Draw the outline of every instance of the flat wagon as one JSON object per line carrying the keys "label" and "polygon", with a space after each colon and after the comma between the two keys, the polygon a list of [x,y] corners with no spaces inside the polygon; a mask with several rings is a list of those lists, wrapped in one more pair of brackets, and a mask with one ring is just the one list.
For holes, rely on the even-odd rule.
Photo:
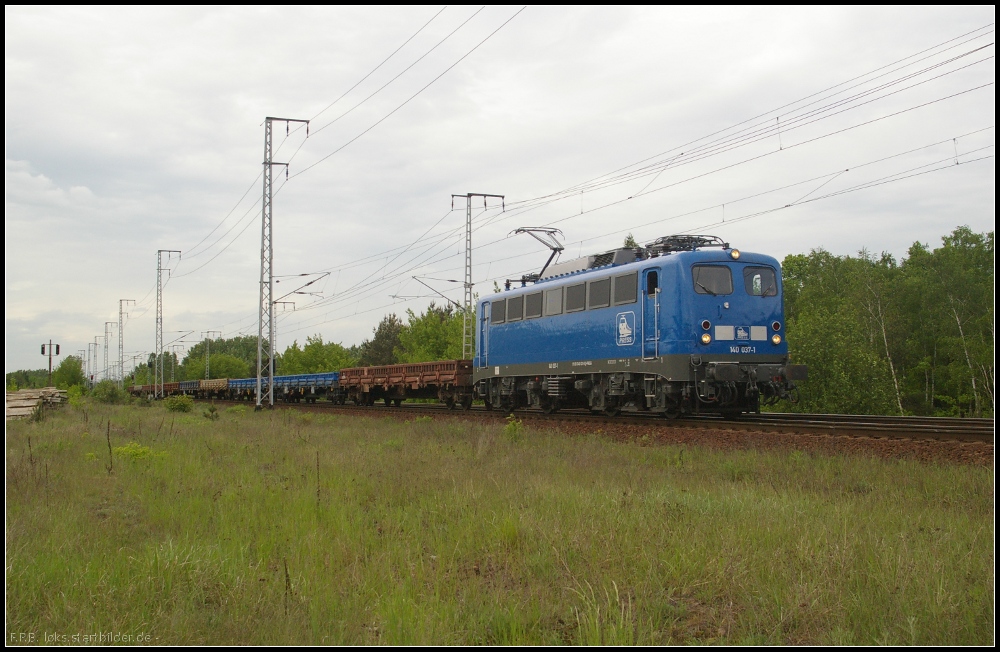
{"label": "flat wagon", "polygon": [[472,360],[442,361],[342,369],[340,373],[340,389],[343,397],[359,405],[372,405],[380,399],[387,405],[400,405],[404,399],[438,399],[450,408],[460,405],[465,409],[470,408],[473,400]]}

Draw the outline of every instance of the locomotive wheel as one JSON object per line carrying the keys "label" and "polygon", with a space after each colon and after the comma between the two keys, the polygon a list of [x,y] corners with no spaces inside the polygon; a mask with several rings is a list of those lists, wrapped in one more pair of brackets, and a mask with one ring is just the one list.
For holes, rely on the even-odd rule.
{"label": "locomotive wheel", "polygon": [[604,415],[610,417],[615,417],[621,415],[621,409],[618,407],[606,407],[603,411]]}
{"label": "locomotive wheel", "polygon": [[722,411],[722,417],[727,420],[733,420],[738,419],[742,416],[742,412],[738,411]]}
{"label": "locomotive wheel", "polygon": [[544,402],[541,407],[543,413],[548,414],[552,414],[558,411],[560,407],[559,401],[556,399],[549,399]]}
{"label": "locomotive wheel", "polygon": [[663,416],[668,419],[672,420],[676,419],[681,416],[681,411],[678,409],[668,409],[663,412]]}
{"label": "locomotive wheel", "polygon": [[488,400],[484,400],[484,406],[486,411],[492,411],[493,409],[493,404]]}

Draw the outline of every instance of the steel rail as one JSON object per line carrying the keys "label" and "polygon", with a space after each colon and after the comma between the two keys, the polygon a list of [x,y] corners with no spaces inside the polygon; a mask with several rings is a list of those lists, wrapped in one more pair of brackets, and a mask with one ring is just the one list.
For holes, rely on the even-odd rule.
{"label": "steel rail", "polygon": [[[718,415],[688,416],[668,420],[658,413],[626,413],[616,416],[595,414],[588,410],[564,410],[550,415],[539,411],[519,409],[513,413],[517,419],[556,423],[563,421],[650,426],[666,429],[675,428],[764,431],[880,439],[901,439],[975,442],[993,444],[995,437],[994,420],[982,418],[922,417],[780,413],[747,414],[734,419],[725,419]],[[488,411],[481,406],[475,406],[470,410],[450,409],[440,404],[405,404],[399,407],[338,405],[327,402],[312,403],[276,403],[276,407],[340,412],[370,416],[391,416],[430,415],[506,419],[509,413],[497,410]],[[219,401],[223,403],[245,404],[245,401]]]}

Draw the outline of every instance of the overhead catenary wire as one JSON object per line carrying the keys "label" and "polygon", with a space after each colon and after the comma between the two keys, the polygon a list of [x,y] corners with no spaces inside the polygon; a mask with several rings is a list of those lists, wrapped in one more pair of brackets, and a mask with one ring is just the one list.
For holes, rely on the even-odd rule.
{"label": "overhead catenary wire", "polygon": [[[563,193],[575,194],[580,187],[671,153],[677,150],[687,148],[694,144],[753,122],[762,123],[781,111],[838,88],[864,78],[918,56],[936,50],[955,41],[965,40],[941,51],[944,52],[992,33],[993,22],[984,26],[892,62],[800,98],[742,121],[733,125],[679,145],[665,151],[567,188],[563,190],[536,198],[541,199]],[[925,60],[935,55],[929,55],[907,65]],[[515,207],[519,202],[514,200],[510,205]],[[531,198],[522,202],[533,201]],[[972,34],[976,35],[967,39]]]}
{"label": "overhead catenary wire", "polygon": [[[750,199],[793,187],[821,180],[826,180],[823,185],[847,171],[842,169],[825,174],[813,177],[735,199],[727,199],[724,203],[732,205]],[[867,181],[852,187],[826,194],[814,199],[823,199],[889,182],[899,175],[905,175],[928,165],[934,165],[946,160],[951,161],[953,157],[949,156],[945,159],[895,173],[875,180]],[[623,233],[627,231],[633,231],[643,227],[661,223],[671,220],[700,213],[718,208],[723,203],[717,203],[712,205],[665,218],[658,219],[644,224],[633,225],[608,233],[571,243],[576,244],[609,236],[615,233]],[[888,156],[882,157],[852,166],[850,170],[856,170],[935,146],[952,142],[952,138],[942,140],[913,148]],[[816,190],[792,202],[785,203],[777,207],[745,216],[727,219],[725,224],[732,224],[752,217],[761,215],[804,203],[809,203],[815,200],[806,198]],[[534,252],[514,256],[506,255],[501,259],[483,262],[509,261],[518,258],[538,255]],[[954,138],[960,138],[994,128],[992,127],[967,132]],[[476,247],[480,250],[507,239],[503,238]],[[508,275],[512,272],[504,272],[488,280],[501,279]],[[339,302],[350,301],[355,297],[336,297]],[[296,311],[301,313],[314,307],[323,307],[318,305],[305,307]],[[461,268],[456,267],[437,271],[443,273],[450,271],[457,271]],[[978,148],[962,155],[965,155],[991,147],[991,145],[984,148]],[[328,305],[338,303],[338,301],[329,301],[322,305]],[[319,321],[311,326],[320,325],[326,321]],[[447,258],[455,257],[459,254],[451,254]],[[910,176],[902,176],[901,180]],[[381,277],[378,282],[385,281]],[[310,328],[306,324],[303,328]]]}
{"label": "overhead catenary wire", "polygon": [[[735,128],[748,123],[752,122],[757,119],[772,115],[777,112],[792,106],[799,104],[801,104],[807,100],[824,94],[830,91],[847,85],[851,83],[871,76],[880,71],[893,68],[894,66],[898,66],[899,64],[910,60],[916,58],[916,61],[912,61],[906,65],[912,65],[915,63],[925,60],[931,56],[936,56],[934,55],[939,54],[942,52],[937,52],[934,54],[926,56],[922,58],[917,58],[921,55],[935,50],[939,50],[943,47],[949,44],[953,44],[948,48],[941,51],[944,52],[953,49],[973,40],[989,34],[994,31],[988,28],[992,28],[992,23],[985,26],[968,32],[958,37],[953,38],[926,49],[920,51],[911,55],[904,57],[893,62],[889,64],[884,65],[867,72],[861,75],[856,76],[845,81],[826,88],[820,91],[811,94],[790,103],[788,103],[777,108],[762,114],[760,114],[755,118],[751,118],[726,129],[720,130],[699,139],[692,141],[684,145],[681,145],[673,149],[685,147],[689,144],[698,142],[710,138],[715,135],[730,131]],[[581,192],[588,192],[599,189],[604,189],[602,188],[607,186],[605,185],[597,187],[584,187],[581,190],[581,186],[592,182],[584,182],[584,184],[578,184],[574,185],[559,193],[552,193],[548,195],[544,195],[536,198],[524,200],[510,202],[510,206],[516,208],[532,202],[537,202],[540,200],[544,200],[547,198],[557,197],[560,193],[569,194],[575,195]],[[639,193],[632,196],[638,196],[646,191],[649,185],[651,185],[660,174],[668,167],[670,167],[670,163],[673,163],[675,167],[679,165],[689,163],[695,160],[700,160],[693,157],[694,152],[682,152],[681,154],[673,156],[669,162],[668,161],[667,167],[661,167],[660,169],[653,169],[648,172],[655,177],[641,189]],[[772,128],[762,133],[758,132],[757,135],[758,136],[757,140],[762,140],[767,138],[771,136],[772,132],[776,132],[776,128]],[[915,75],[929,70],[944,64],[945,62],[940,62],[933,66],[929,67],[917,72],[908,74],[905,78],[910,78]],[[953,57],[947,61],[952,61],[957,59],[968,55],[983,48],[989,46],[982,46],[969,51],[956,57]],[[648,158],[644,160],[630,166],[626,166],[626,168],[619,168],[619,171],[632,167],[644,162],[663,155],[669,153],[669,149],[668,152],[664,152],[663,154]],[[796,126],[793,124],[789,124],[787,117],[785,122],[782,126],[783,131],[788,131],[794,128]],[[332,270],[345,268],[351,264],[345,264],[347,265],[342,265],[326,268],[326,270],[332,271]],[[617,179],[613,185],[617,185],[617,183],[621,183],[626,182],[631,179],[627,178],[624,179],[618,180]],[[688,154],[688,158],[682,161],[676,160],[680,157],[685,155],[683,154]],[[884,73],[878,76],[881,77],[896,71],[891,69],[889,72]],[[382,256],[382,254],[374,254],[371,258],[378,258]],[[610,173],[607,175],[603,175],[603,177],[598,177],[594,179],[600,179],[615,173]],[[854,84],[856,85],[848,87],[848,89],[852,88],[856,88],[859,84]],[[700,158],[704,158],[707,152],[703,152]],[[292,176],[296,176],[307,170],[302,170],[302,171]],[[510,215],[511,217],[519,213],[512,212]],[[415,243],[411,243],[405,247],[408,248]],[[810,106],[816,102],[810,103],[805,106]],[[345,146],[349,144],[354,141],[350,141],[343,146]],[[314,165],[322,161],[322,159],[313,164]],[[900,80],[895,80],[897,81],[891,83],[899,83]],[[359,137],[365,133],[363,132],[357,136]],[[841,100],[838,102],[842,103],[846,100]],[[962,41],[954,45],[956,41]],[[883,84],[884,85],[879,88],[883,88],[887,85]],[[865,92],[870,94],[871,90]],[[277,192],[281,191],[280,186]],[[969,35],[974,35],[970,38],[965,38],[971,36]],[[872,79],[870,79],[863,83],[866,83]],[[607,184],[607,181],[603,182],[603,183]],[[487,39],[493,35],[491,34]],[[992,58],[991,56],[986,58]],[[875,77],[876,80],[879,77]],[[417,93],[422,92],[423,88],[422,90]],[[782,149],[788,149],[787,147]],[[333,156],[331,154],[327,156]],[[712,152],[715,153],[720,153],[718,152]],[[501,29],[503,26],[501,24]],[[547,204],[548,202],[544,202]]]}
{"label": "overhead catenary wire", "polygon": [[[904,58],[887,66],[883,66],[863,75],[855,77],[845,82],[835,85],[817,93],[812,94],[795,102],[784,105],[784,107],[779,107],[779,109],[785,107],[790,106],[820,94],[832,88],[836,88],[844,85],[851,81],[853,81],[862,78],[880,70],[884,69],[902,61],[912,58],[919,54],[935,49],[933,48],[929,48],[909,57]],[[830,136],[838,133],[842,133],[847,130],[868,124],[869,124],[878,120],[869,120],[871,121],[866,121],[858,125],[855,125],[846,129],[838,130],[829,134],[825,134],[817,138],[810,139],[806,141],[796,144],[800,146],[808,142],[812,142],[821,138]],[[533,199],[516,201],[510,202],[509,206],[517,207],[534,201],[543,200],[547,197],[553,197],[554,195],[558,195],[558,193],[553,193],[555,194],[546,195]],[[352,265],[351,263],[345,263],[347,264],[326,268],[324,268],[328,270],[339,269],[343,269],[348,267]],[[739,163],[752,161],[777,152],[777,150],[774,152],[768,152],[763,155],[751,158]],[[521,213],[518,211],[509,211],[504,219],[510,219],[516,216]],[[580,184],[570,187],[566,192],[572,191],[574,193],[580,192]],[[660,170],[654,170],[649,173],[655,175],[653,181],[655,181],[655,177],[659,176],[665,168],[661,168]],[[900,114],[906,111],[905,109],[904,111],[892,113],[886,116],[883,116],[878,119],[883,119],[895,116]],[[631,196],[636,197],[646,193],[647,189],[650,184],[648,184],[638,193]],[[765,133],[763,134],[759,134],[758,140],[762,140],[765,139],[771,135],[770,133]],[[927,103],[923,103],[913,107],[911,107],[907,110],[911,110],[925,106],[934,102]],[[958,57],[953,58],[952,60],[965,56],[972,52],[982,49],[981,47],[963,54]],[[692,162],[694,160],[701,160],[699,159],[690,159],[678,162],[678,164],[684,164]],[[939,99],[934,101],[940,101],[945,99],[949,99],[958,95],[962,93],[951,95]],[[935,48],[958,39],[962,37],[957,37],[956,39],[952,39],[948,41],[944,42],[944,44],[939,44],[939,46],[935,46]],[[720,171],[726,169],[733,167],[732,165],[719,168]],[[787,131],[791,128],[786,124],[782,128]],[[383,254],[374,254],[370,257],[375,258],[379,257]],[[647,192],[656,192],[662,188],[658,188]],[[976,90],[983,87],[981,86],[968,90]],[[889,96],[887,95],[880,96],[878,99]],[[744,121],[744,123],[739,123],[735,126],[739,126],[739,124],[743,124],[749,121]],[[727,130],[723,130],[714,133],[717,134]],[[791,147],[784,147],[783,150],[787,150]],[[978,30],[975,30],[966,34],[970,34],[975,32]],[[631,179],[626,179],[620,182],[625,182]],[[772,113],[778,109],[776,109],[767,113]],[[698,140],[704,140],[702,139],[699,139],[691,142],[698,142]],[[672,161],[678,157],[676,156],[672,159]],[[923,71],[925,71],[933,68],[928,68]],[[549,202],[545,201],[544,204],[548,204]],[[605,206],[598,207],[598,209],[605,207]],[[593,211],[584,211],[586,212],[591,212]],[[816,119],[811,122],[817,121]],[[987,57],[988,59],[993,57]],[[906,90],[905,88],[900,90]],[[901,91],[893,91],[895,92],[899,92]],[[766,113],[761,115],[767,115]],[[704,159],[704,156],[700,157]],[[981,28],[981,30],[986,28]],[[957,45],[953,47],[958,47]],[[950,74],[949,72],[945,74]],[[801,124],[797,126],[802,126]],[[713,133],[709,135],[714,135]],[[676,185],[675,183],[671,185]],[[912,77],[912,73],[910,76]],[[985,85],[988,86],[989,84]]]}
{"label": "overhead catenary wire", "polygon": [[[404,106],[434,83],[471,54],[511,21],[515,17],[523,11],[526,7],[523,7],[492,32],[483,39],[475,46],[456,61],[444,71],[437,76],[422,88],[401,104],[375,123],[371,125],[339,148],[330,154],[293,175],[289,178],[294,178],[307,171],[319,163],[340,151],[367,133]],[[482,8],[479,9],[457,28],[451,32],[437,44],[414,62],[403,71],[404,73],[411,68],[444,41],[460,29],[482,10]],[[210,260],[193,270],[182,275],[178,275],[178,277],[182,276],[186,276],[195,272],[203,268],[216,259],[221,253],[235,242],[242,233],[246,231],[247,227],[240,231],[237,237],[231,241],[220,251],[215,254]],[[286,183],[283,183],[274,191],[274,196],[278,196]],[[338,118],[334,120],[313,132],[314,134],[340,119]],[[401,73],[380,88],[379,91],[396,79],[403,73]],[[375,93],[373,94],[348,111],[349,112],[372,97]],[[292,155],[289,159],[289,161],[297,154],[302,145],[301,143],[300,146]],[[225,233],[223,236],[210,246],[213,246],[222,240],[225,236]],[[259,204],[259,200],[253,205],[255,206]],[[230,228],[230,232],[235,227],[236,226]],[[257,179],[259,180],[260,176],[258,175]],[[303,144],[306,141],[302,140]],[[218,225],[213,231],[218,228]],[[247,192],[249,192],[249,188]]]}
{"label": "overhead catenary wire", "polygon": [[[444,6],[425,23],[382,61],[340,96],[317,113],[310,119],[314,120],[334,106],[378,70],[436,19],[448,6]],[[206,247],[202,251],[198,251],[198,247],[202,245],[211,235],[221,227],[261,179],[262,172],[259,172],[240,199],[219,223],[195,245],[189,248],[187,256],[188,260],[199,256],[207,251],[221,240],[221,238]],[[287,134],[274,152],[278,152],[288,139]],[[298,130],[301,126],[296,128]]]}
{"label": "overhead catenary wire", "polygon": [[290,178],[295,178],[307,172],[338,153],[362,137],[401,109],[463,61],[502,29],[528,7],[524,6],[502,24],[480,41],[446,69],[388,113],[371,125],[333,151],[294,174]]}
{"label": "overhead catenary wire", "polygon": [[475,17],[485,9],[485,5],[481,7],[438,42],[396,75],[373,92],[344,112],[335,118],[312,132],[315,135],[331,126],[367,102],[398,79],[449,39]]}
{"label": "overhead catenary wire", "polygon": [[[444,6],[416,31],[382,61],[340,96],[313,116],[309,121],[314,121],[321,115],[334,106],[378,70],[396,54],[419,34],[445,10],[448,6]],[[302,127],[300,125],[297,129]]]}
{"label": "overhead catenary wire", "polygon": [[[664,171],[671,168],[662,165],[658,167],[654,165],[644,172],[653,178],[647,183],[642,188],[639,192],[631,196],[627,199],[620,201],[628,201],[628,199],[636,198],[640,196],[643,196],[650,193],[655,192],[662,190],[666,187],[670,187],[670,185],[662,187],[656,188],[651,189],[653,190],[648,190],[651,185],[655,182]],[[416,248],[417,243],[421,242],[425,236],[426,237],[432,230],[433,232],[434,227],[431,227],[433,228],[427,230],[424,235],[423,235],[415,241],[411,242],[407,245],[396,248],[394,248],[394,251],[398,251],[399,252],[396,257],[397,258],[392,259],[395,260],[404,254],[408,251],[410,251]],[[218,226],[214,229],[204,238],[195,246],[197,248],[199,246],[208,239],[208,237],[215,233],[222,224],[221,222]],[[210,245],[203,250],[198,252],[196,255],[199,255],[211,249],[211,247],[214,247],[216,243],[221,242],[222,238],[221,238],[214,241],[216,242],[211,245]],[[773,133],[773,129],[772,132],[762,131],[757,131],[758,135],[761,135],[762,138],[767,137],[769,137],[769,133]],[[976,90],[979,88],[984,88],[984,87],[992,85],[993,84],[985,84],[985,85],[974,88],[962,92],[969,92],[972,90]],[[782,119],[782,133],[786,133],[786,124],[784,121],[784,116]],[[528,202],[534,201],[538,202],[540,198],[532,198],[534,199],[522,200],[525,205]],[[937,45],[939,46],[934,46],[934,48],[929,48],[925,50],[921,52],[927,52],[935,49],[941,47],[942,44]],[[378,254],[374,254],[368,257],[371,259],[374,259],[382,257],[382,256]],[[186,276],[195,272],[197,269],[186,273],[182,275],[177,275],[179,279],[181,276]],[[600,210],[614,204],[606,204],[606,205],[599,207],[593,210]],[[335,269],[347,269],[346,265],[342,265],[344,266],[339,266],[332,268]],[[632,180],[631,178],[623,178],[621,182],[625,183]],[[956,37],[956,39],[951,39],[950,41],[946,41],[945,43],[949,43],[953,41],[955,41],[963,37]],[[909,57],[905,58],[899,61],[904,61],[911,58],[915,57],[917,55],[912,55]],[[973,32],[966,33],[968,34],[972,34],[984,29],[986,28],[980,28],[980,30],[973,30]],[[223,237],[227,234],[231,232],[236,227],[230,227],[230,228]],[[212,261],[213,260],[222,252],[217,252],[214,257],[213,255]],[[500,219],[510,219],[511,216],[507,215]],[[720,168],[718,170],[727,169],[732,166],[728,166]],[[580,192],[578,186],[577,188],[574,192],[574,194],[576,194]],[[229,242],[229,243],[226,247],[230,246],[235,240],[234,238],[233,240]],[[820,137],[827,137],[834,134],[824,134],[824,135]],[[438,240],[439,245],[442,242],[446,242],[446,240]],[[322,161],[322,158],[320,161],[316,161],[316,162],[312,164],[315,165]],[[949,99],[947,98],[938,98],[940,99],[934,101],[940,101],[944,99]],[[796,145],[800,146],[806,143],[804,141],[803,143],[799,143]],[[247,227],[244,227],[244,230],[239,232],[241,234],[244,232]],[[881,70],[882,68],[886,68],[889,66],[884,66],[881,68],[875,70]],[[890,116],[882,116],[884,117],[878,119],[884,119],[887,117],[892,117]],[[573,217],[571,216],[561,219],[570,219]],[[843,82],[838,86],[842,86],[842,85],[847,83],[848,82]],[[855,128],[858,126],[862,126],[860,125],[856,125],[849,128]],[[910,107],[912,108],[906,110],[911,110],[914,108],[920,108],[918,107]],[[727,220],[727,223],[732,223],[732,220]],[[499,217],[501,216],[498,215],[494,216],[493,217],[501,218]],[[199,270],[200,269],[206,265],[202,265],[202,266],[198,268]],[[401,106],[396,109],[397,111],[402,106],[404,105],[399,105]],[[491,243],[487,243],[487,245],[482,245],[483,248],[484,247]],[[359,137],[365,133],[366,132],[361,132],[363,133],[358,136]],[[345,146],[350,144],[350,142],[349,142],[344,145]],[[806,96],[808,97],[803,99],[806,99],[813,96]],[[539,204],[542,205],[548,205],[548,203],[544,203],[546,204]],[[480,249],[481,247],[477,246],[476,249]],[[376,125],[372,125],[373,126],[368,128],[370,129]],[[956,95],[951,95],[953,96],[947,96],[949,97],[953,97]],[[228,219],[229,215],[227,215],[226,219]],[[500,241],[495,241],[493,242],[498,242],[503,240],[498,240]],[[837,132],[832,132],[835,133],[840,133],[839,131]],[[788,146],[783,149],[788,149]],[[889,64],[890,66],[896,64]],[[861,77],[858,77],[854,79],[858,79]],[[245,192],[244,197],[247,196]],[[240,205],[238,201],[237,206]],[[616,204],[621,202],[614,202]],[[891,114],[894,115],[898,115],[898,113],[896,114]],[[327,158],[332,155],[331,153]],[[603,189],[601,188],[594,188],[597,189]],[[447,247],[447,244],[443,245]],[[509,21],[511,19],[508,19],[508,23]],[[646,159],[647,161],[651,159]],[[230,214],[233,212],[231,210]],[[587,211],[588,213],[592,211]],[[991,57],[986,57],[989,58],[993,58]],[[831,88],[836,88],[836,86],[834,87]],[[900,89],[903,90],[907,90],[905,89]],[[925,105],[921,105],[921,106],[925,106],[926,104]],[[781,108],[785,108],[783,107],[778,107]],[[805,141],[808,142],[812,142],[810,141]],[[655,157],[650,157],[653,158],[657,158]],[[827,195],[822,196],[826,197]],[[953,47],[957,47],[959,46],[955,46]],[[951,73],[947,73],[945,74],[949,74]],[[924,83],[926,82],[922,82],[920,83]],[[819,94],[815,94],[813,95],[817,95]],[[843,130],[841,131],[845,131],[847,130]],[[529,206],[525,206],[526,208]],[[237,235],[238,239],[239,235]],[[511,20],[513,17],[512,15]],[[982,36],[982,34],[979,35]],[[808,197],[808,195],[805,196]],[[516,13],[515,16],[517,15]],[[921,53],[916,53],[919,54]],[[444,74],[443,72],[442,75]],[[869,74],[871,73],[866,73]],[[789,105],[784,105],[787,106]],[[378,123],[375,124],[377,125]],[[863,123],[866,124],[868,123]],[[719,133],[721,132],[716,132]],[[749,159],[752,160],[754,159]],[[305,171],[304,169],[303,172]],[[259,175],[258,178],[259,180]],[[242,202],[242,197],[241,200]],[[820,198],[815,198],[818,199]],[[807,203],[809,202],[804,202]],[[733,218],[736,219],[738,218]],[[380,277],[383,278],[385,277]],[[241,320],[236,320],[239,321]]]}
{"label": "overhead catenary wire", "polygon": [[[715,141],[673,157],[666,163],[648,166],[632,172],[603,180],[598,183],[583,187],[578,186],[534,200],[524,200],[511,202],[512,209],[539,200],[549,203],[554,200],[571,198],[582,192],[591,192],[634,180],[652,174],[657,174],[667,167],[677,167],[684,165],[770,138],[776,134],[778,127],[770,125],[749,133],[744,133],[725,142]],[[857,94],[847,100],[839,101],[822,108],[824,112],[839,108],[840,110],[817,117],[820,109],[787,121],[781,125],[781,131],[786,134],[791,131],[866,105],[994,58],[992,55],[967,65],[865,101],[841,108],[849,100],[859,99],[869,95],[872,91]],[[938,64],[883,86],[879,90],[935,68],[942,64]],[[784,146],[774,151],[779,152],[789,148]]]}
{"label": "overhead catenary wire", "polygon": [[[992,82],[971,88],[897,111],[790,145],[786,145],[780,150],[776,149],[757,155],[698,174],[637,194],[616,199],[589,209],[554,220],[545,221],[544,226],[549,226],[577,218],[583,215],[591,213],[624,203],[636,198],[658,192],[729,169],[781,153],[836,135],[891,118],[981,89],[995,85]],[[499,221],[508,220],[538,207],[533,206],[513,211],[502,217],[498,216],[494,219]]]}

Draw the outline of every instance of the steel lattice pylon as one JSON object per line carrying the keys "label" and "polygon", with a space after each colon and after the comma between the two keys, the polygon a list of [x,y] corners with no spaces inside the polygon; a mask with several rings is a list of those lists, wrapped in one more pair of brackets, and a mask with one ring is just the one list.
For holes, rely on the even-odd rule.
{"label": "steel lattice pylon", "polygon": [[123,358],[124,354],[123,339],[123,327],[124,305],[130,303],[134,304],[135,300],[123,299],[119,299],[119,306],[118,335],[119,354],[118,359],[118,383],[120,390],[124,385],[124,365]]}
{"label": "steel lattice pylon", "polygon": [[476,319],[472,318],[473,310],[472,253],[471,223],[472,219],[471,204],[472,197],[483,197],[485,210],[487,197],[499,198],[504,201],[504,195],[477,193],[467,193],[463,195],[452,194],[452,202],[457,197],[463,197],[467,199],[465,243],[465,268],[463,314],[463,344],[462,355],[464,359],[471,359],[474,355],[474,338],[473,327]]}
{"label": "steel lattice pylon", "polygon": [[105,337],[104,360],[104,380],[111,380],[111,369],[109,361],[109,355],[111,340],[111,329],[115,324],[115,322],[105,322],[105,332],[104,339]]}
{"label": "steel lattice pylon", "polygon": [[162,294],[163,289],[162,278],[162,272],[167,271],[169,274],[169,269],[163,267],[162,260],[162,254],[166,253],[169,259],[172,253],[182,253],[178,250],[157,250],[157,285],[156,308],[156,325],[154,371],[154,396],[161,399],[164,395],[163,386],[164,382],[163,339]]}
{"label": "steel lattice pylon", "polygon": [[280,163],[272,161],[272,137],[274,120],[286,122],[286,133],[288,129],[288,123],[295,122],[305,123],[308,137],[308,120],[267,117],[265,121],[265,139],[263,169],[262,222],[259,318],[256,394],[256,409],[262,409],[264,385],[266,381],[267,403],[269,407],[273,407],[274,403],[272,378],[274,374],[274,350],[275,344],[273,302],[274,277],[273,270],[272,192],[272,168],[276,165],[285,166],[287,176],[287,163]]}

